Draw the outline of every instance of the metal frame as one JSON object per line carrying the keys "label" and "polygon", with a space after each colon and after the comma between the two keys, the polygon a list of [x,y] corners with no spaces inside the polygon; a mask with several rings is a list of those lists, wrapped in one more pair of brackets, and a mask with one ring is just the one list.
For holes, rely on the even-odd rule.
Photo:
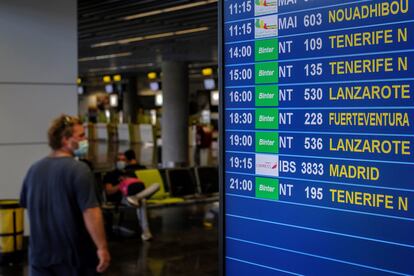
{"label": "metal frame", "polygon": [[218,3],[218,62],[219,68],[218,75],[220,96],[219,105],[219,175],[219,191],[220,195],[219,230],[219,276],[225,276],[225,217],[224,215],[226,206],[225,197],[225,182],[224,159],[225,148],[224,135],[224,129],[225,125],[224,116],[224,67],[223,44],[224,39],[223,35],[224,19],[224,12],[223,10],[224,0],[219,0]]}

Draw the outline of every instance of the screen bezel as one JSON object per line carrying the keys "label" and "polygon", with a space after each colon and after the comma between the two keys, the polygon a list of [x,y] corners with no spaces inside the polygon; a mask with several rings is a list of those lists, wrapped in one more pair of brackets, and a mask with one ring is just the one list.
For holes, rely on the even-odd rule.
{"label": "screen bezel", "polygon": [[225,257],[226,253],[225,236],[225,231],[226,227],[225,222],[225,211],[226,207],[225,196],[225,186],[224,155],[225,151],[224,134],[224,129],[225,125],[224,118],[224,103],[225,99],[224,92],[224,57],[223,52],[224,34],[223,30],[224,24],[224,0],[219,0],[218,3],[218,67],[219,65],[218,84],[219,92],[221,95],[219,98],[219,164],[219,192],[220,196],[219,229],[219,275],[221,276],[225,275]]}

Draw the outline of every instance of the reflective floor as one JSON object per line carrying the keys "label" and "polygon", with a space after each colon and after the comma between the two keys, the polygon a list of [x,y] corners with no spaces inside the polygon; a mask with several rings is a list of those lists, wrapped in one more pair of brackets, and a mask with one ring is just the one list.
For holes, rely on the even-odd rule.
{"label": "reflective floor", "polygon": [[[149,242],[141,241],[139,234],[132,234],[122,230],[124,227],[133,230],[137,230],[138,226],[133,212],[127,211],[126,218],[120,230],[115,232],[110,238],[110,249],[112,256],[112,264],[110,268],[104,275],[117,276],[121,275],[170,276],[195,275],[199,276],[210,275],[218,275],[218,236],[216,211],[214,203],[204,203],[171,207],[149,209],[150,224],[155,238]],[[0,267],[0,276],[12,276],[27,275],[27,263]]]}

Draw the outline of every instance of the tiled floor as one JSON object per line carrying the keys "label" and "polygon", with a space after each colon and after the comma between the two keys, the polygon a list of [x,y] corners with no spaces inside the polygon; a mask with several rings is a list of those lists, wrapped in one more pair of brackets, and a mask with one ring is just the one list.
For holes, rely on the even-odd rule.
{"label": "tiled floor", "polygon": [[[128,237],[117,235],[110,239],[110,249],[113,259],[110,269],[103,275],[114,276],[124,276],[134,275],[153,276],[218,275],[218,234],[216,221],[210,210],[213,205],[204,203],[164,208],[150,209],[149,214],[154,240],[147,242],[142,242],[138,235]],[[27,275],[27,264],[0,267],[0,276],[14,276]],[[132,213],[127,215],[128,220],[124,225],[130,228],[136,228],[136,223]],[[208,218],[206,221],[206,213]]]}

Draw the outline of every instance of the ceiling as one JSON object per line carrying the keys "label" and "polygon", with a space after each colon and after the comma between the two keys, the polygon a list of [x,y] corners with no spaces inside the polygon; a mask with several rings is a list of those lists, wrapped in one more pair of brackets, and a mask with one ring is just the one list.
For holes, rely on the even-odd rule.
{"label": "ceiling", "polygon": [[122,73],[146,72],[160,69],[162,60],[189,61],[190,67],[195,68],[217,64],[217,0],[197,1],[181,0],[78,0],[78,35],[79,57],[79,76]]}

